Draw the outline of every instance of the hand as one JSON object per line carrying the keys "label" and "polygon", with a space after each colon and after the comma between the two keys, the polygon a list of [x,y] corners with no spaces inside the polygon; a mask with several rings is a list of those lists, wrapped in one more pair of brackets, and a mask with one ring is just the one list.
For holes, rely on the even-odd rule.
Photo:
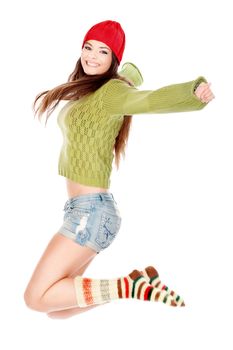
{"label": "hand", "polygon": [[209,102],[215,97],[212,92],[210,88],[211,83],[206,83],[202,82],[196,89],[194,93],[201,101],[202,102],[208,103]]}

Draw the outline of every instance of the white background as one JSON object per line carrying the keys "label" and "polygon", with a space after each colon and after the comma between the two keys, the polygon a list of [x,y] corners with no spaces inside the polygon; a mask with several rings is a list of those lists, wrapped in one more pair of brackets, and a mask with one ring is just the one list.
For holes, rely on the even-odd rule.
{"label": "white background", "polygon": [[[232,153],[233,149],[232,92],[232,18],[231,1],[145,0],[141,2],[99,0],[95,1],[9,1],[0,4],[1,46],[1,224],[0,266],[1,270],[1,334],[2,349],[22,348],[27,349],[103,349],[138,348],[173,349],[232,349],[233,343],[230,333],[232,329],[232,234],[233,184]],[[120,21],[126,33],[127,43],[122,63],[130,61],[138,66],[144,77],[143,89],[156,89],[166,85],[193,80],[202,74],[211,83],[216,98],[203,111],[161,115],[138,115],[134,117],[125,159],[121,163],[119,171],[112,169],[111,188],[122,215],[122,226],[118,237],[112,245],[95,259],[86,272],[86,276],[96,278],[114,278],[127,274],[134,268],[141,269],[151,264],[157,267],[163,281],[182,295],[186,303],[186,308],[175,309],[159,303],[149,303],[132,300],[119,300],[66,320],[52,320],[45,314],[30,310],[24,305],[23,294],[35,266],[47,244],[62,223],[63,207],[67,197],[64,178],[57,175],[57,165],[62,139],[55,120],[58,109],[50,118],[46,128],[33,117],[32,104],[37,93],[54,87],[66,81],[79,57],[82,40],[87,30],[94,24],[105,19]]]}

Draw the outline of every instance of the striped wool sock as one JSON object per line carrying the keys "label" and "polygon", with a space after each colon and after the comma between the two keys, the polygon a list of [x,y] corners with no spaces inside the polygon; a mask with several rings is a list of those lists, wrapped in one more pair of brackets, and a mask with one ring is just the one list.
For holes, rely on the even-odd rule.
{"label": "striped wool sock", "polygon": [[184,300],[176,293],[172,290],[170,290],[167,286],[162,283],[160,279],[159,274],[156,269],[152,266],[148,266],[140,273],[143,275],[147,282],[148,283],[154,287],[158,288],[158,289],[166,291],[168,294],[172,296],[176,303],[180,306],[185,306]]}
{"label": "striped wool sock", "polygon": [[120,278],[116,279],[93,279],[77,276],[74,278],[74,282],[77,304],[80,307],[85,307],[91,305],[98,304],[102,304],[108,302],[112,300],[126,298],[130,298],[148,301],[160,301],[168,305],[173,306],[178,306],[171,295],[170,295],[164,290],[159,289],[150,285],[146,280],[144,276],[137,270],[133,270],[130,274],[125,277]]}

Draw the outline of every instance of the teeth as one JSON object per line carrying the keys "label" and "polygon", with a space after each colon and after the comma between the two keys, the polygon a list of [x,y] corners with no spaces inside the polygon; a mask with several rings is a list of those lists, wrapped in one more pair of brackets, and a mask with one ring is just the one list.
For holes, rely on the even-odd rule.
{"label": "teeth", "polygon": [[87,62],[87,65],[93,67],[98,67],[98,64]]}

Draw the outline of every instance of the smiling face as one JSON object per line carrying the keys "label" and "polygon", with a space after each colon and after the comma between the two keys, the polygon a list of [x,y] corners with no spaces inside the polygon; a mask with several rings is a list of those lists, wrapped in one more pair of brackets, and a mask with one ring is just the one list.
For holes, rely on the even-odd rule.
{"label": "smiling face", "polygon": [[104,43],[99,41],[93,40],[90,40],[86,41],[83,47],[81,55],[81,62],[84,72],[89,75],[96,75],[105,73],[110,68],[112,61],[112,52],[110,48]]}

